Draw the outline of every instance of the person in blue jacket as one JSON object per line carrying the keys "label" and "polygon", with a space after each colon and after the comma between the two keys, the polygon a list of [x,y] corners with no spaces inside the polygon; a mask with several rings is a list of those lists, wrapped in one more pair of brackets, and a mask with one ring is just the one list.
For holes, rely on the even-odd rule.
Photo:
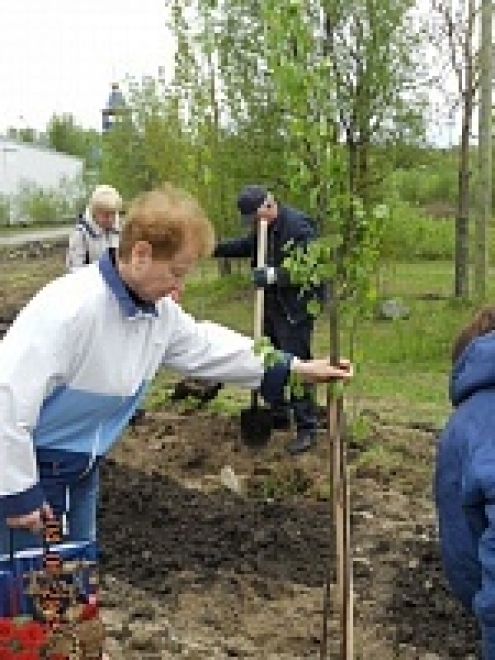
{"label": "person in blue jacket", "polygon": [[[238,196],[237,205],[243,223],[250,232],[245,236],[218,242],[214,252],[214,257],[241,258],[251,258],[253,284],[265,289],[264,325],[263,332],[271,341],[275,348],[292,353],[302,359],[311,359],[311,343],[314,321],[308,310],[308,303],[311,298],[322,293],[315,289],[302,294],[300,288],[292,283],[288,271],[282,267],[289,244],[305,247],[316,238],[315,223],[305,213],[278,202],[270,192],[260,185],[246,185]],[[288,449],[291,454],[298,454],[307,451],[316,441],[317,424],[314,391],[311,385],[305,385],[303,395],[292,396],[289,404],[282,396],[272,406],[273,427],[282,429],[290,427],[292,410],[297,432]],[[266,268],[256,268],[257,248],[257,223],[261,218],[268,222]]]}
{"label": "person in blue jacket", "polygon": [[453,366],[450,382],[450,396],[454,409],[439,439],[436,462],[435,491],[443,569],[452,590],[467,611],[474,614],[482,630],[482,660],[495,660],[495,307],[484,307],[460,333],[455,341],[452,354]]}

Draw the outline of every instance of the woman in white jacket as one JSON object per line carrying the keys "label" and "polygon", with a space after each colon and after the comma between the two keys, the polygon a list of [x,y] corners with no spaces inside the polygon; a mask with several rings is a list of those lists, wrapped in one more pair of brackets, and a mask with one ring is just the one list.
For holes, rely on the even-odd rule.
{"label": "woman in white jacket", "polygon": [[120,195],[113,187],[106,185],[98,185],[92,194],[85,212],[77,219],[74,229],[69,238],[69,243],[66,256],[67,271],[72,272],[83,266],[97,261],[108,248],[118,248],[120,228],[119,216],[122,206],[122,200]]}

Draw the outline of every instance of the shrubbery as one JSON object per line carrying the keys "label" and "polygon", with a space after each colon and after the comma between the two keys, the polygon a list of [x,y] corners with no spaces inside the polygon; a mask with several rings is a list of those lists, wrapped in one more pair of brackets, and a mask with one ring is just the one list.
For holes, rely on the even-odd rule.
{"label": "shrubbery", "polygon": [[383,238],[383,259],[387,261],[419,261],[452,260],[454,255],[454,238],[455,222],[453,218],[439,219],[424,216],[416,209],[406,202],[394,202],[390,208],[390,219],[385,230]]}
{"label": "shrubbery", "polygon": [[30,182],[24,182],[17,194],[9,196],[0,194],[0,225],[8,225],[12,218],[13,224],[44,224],[55,223],[75,217],[77,212],[81,207],[86,195],[85,184],[81,181],[70,181],[62,179],[58,188],[44,189]]}

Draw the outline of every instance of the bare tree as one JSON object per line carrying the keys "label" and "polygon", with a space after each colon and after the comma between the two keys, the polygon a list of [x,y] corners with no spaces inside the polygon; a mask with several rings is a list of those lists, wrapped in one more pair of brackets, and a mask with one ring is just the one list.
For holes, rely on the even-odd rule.
{"label": "bare tree", "polygon": [[458,193],[455,232],[455,261],[454,294],[456,298],[469,298],[469,207],[470,181],[469,144],[472,127],[477,85],[477,54],[475,46],[475,32],[477,11],[476,0],[431,0],[432,8],[440,19],[434,31],[433,43],[437,46],[439,53],[445,52],[445,41],[448,45],[450,65],[457,81],[457,97],[454,105],[461,108],[461,130],[458,175]]}
{"label": "bare tree", "polygon": [[478,150],[479,154],[479,181],[477,199],[477,211],[475,241],[475,252],[474,287],[476,298],[480,301],[484,301],[486,294],[487,260],[487,249],[486,232],[492,209],[492,77],[493,67],[492,38],[493,4],[492,0],[481,0],[480,58],[480,93]]}

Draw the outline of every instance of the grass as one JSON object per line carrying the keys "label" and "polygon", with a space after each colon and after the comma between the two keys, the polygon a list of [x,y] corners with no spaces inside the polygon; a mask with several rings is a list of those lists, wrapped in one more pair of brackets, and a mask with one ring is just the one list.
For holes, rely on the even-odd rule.
{"label": "grass", "polygon": [[[342,337],[342,353],[352,357],[356,365],[356,376],[347,390],[348,405],[355,418],[363,407],[378,408],[390,417],[417,419],[440,425],[450,410],[447,394],[451,344],[459,329],[473,314],[474,306],[454,304],[449,297],[453,284],[453,268],[450,262],[397,263],[383,270],[382,289],[388,298],[400,298],[410,309],[410,319],[394,321],[363,320],[359,324],[354,341],[351,346],[349,324],[344,322]],[[184,307],[197,318],[215,321],[252,335],[254,298],[247,266],[243,263],[231,276],[219,278],[215,261],[202,263],[188,281],[183,300]],[[0,301],[4,312],[14,299],[20,304],[27,301],[45,282],[64,271],[63,254],[57,254],[52,260],[30,259],[20,262],[0,258]],[[211,407],[232,412],[249,403],[249,393],[236,387],[226,387]],[[158,409],[167,398],[172,383],[178,377],[164,370],[156,380],[148,396],[147,406]],[[321,317],[316,324],[314,339],[314,354],[327,355],[329,347],[328,323]],[[488,277],[488,300],[495,298],[495,278]],[[325,387],[319,387],[320,400],[325,401]]]}
{"label": "grass", "polygon": [[[369,319],[360,322],[353,345],[351,347],[350,330],[345,323],[342,335],[342,353],[352,356],[356,364],[356,377],[346,392],[352,408],[357,411],[364,405],[372,404],[389,411],[437,424],[442,423],[450,409],[447,392],[451,344],[458,331],[474,312],[474,306],[454,304],[449,297],[453,281],[453,268],[450,262],[397,263],[386,270],[384,289],[387,297],[401,299],[410,309],[410,318],[406,320],[384,321]],[[252,334],[253,312],[253,296],[247,268],[229,277],[218,278],[214,264],[210,262],[202,265],[187,285],[183,300],[184,308],[198,318],[207,318],[248,334]],[[248,394],[230,386],[222,391],[214,407],[231,411],[248,402]],[[329,348],[328,323],[322,318],[317,321],[314,337],[314,355],[327,355]],[[165,373],[155,386],[160,390],[170,382],[171,375]],[[489,281],[489,299],[495,295],[495,287],[492,277]],[[150,395],[150,402],[156,403],[157,395],[154,387]],[[320,388],[319,396],[324,401],[326,388]]]}

